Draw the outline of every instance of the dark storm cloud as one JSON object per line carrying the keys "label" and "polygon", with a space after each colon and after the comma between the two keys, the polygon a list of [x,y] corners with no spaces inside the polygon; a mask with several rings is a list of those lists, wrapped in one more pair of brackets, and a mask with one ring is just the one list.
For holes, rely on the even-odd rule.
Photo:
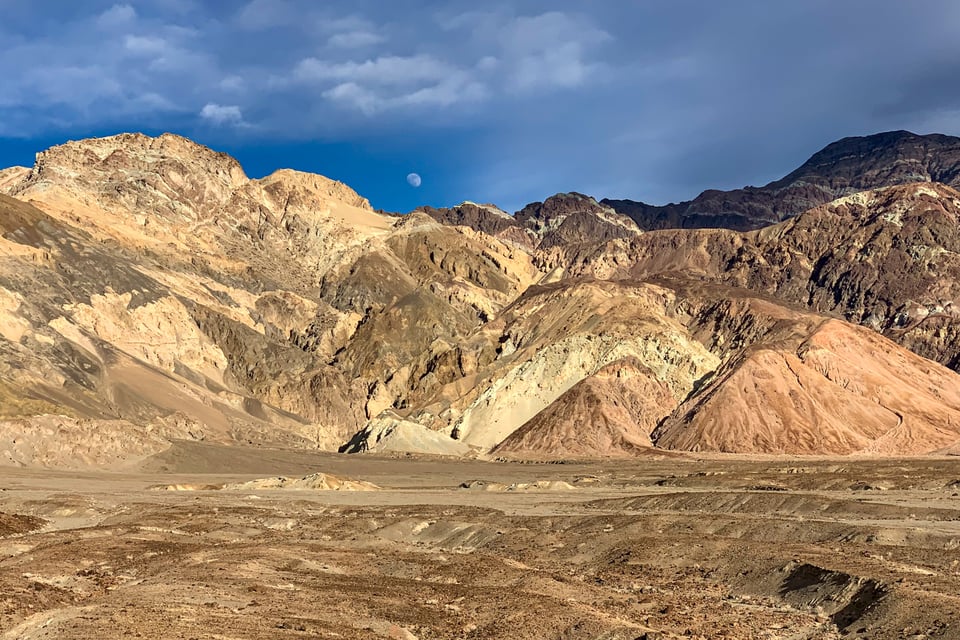
{"label": "dark storm cloud", "polygon": [[183,0],[119,3],[46,2],[41,10],[23,2],[2,0],[0,136],[26,138],[117,129],[170,129],[251,148],[276,140],[346,142],[408,147],[411,155],[455,156],[447,182],[463,196],[513,207],[563,189],[659,202],[689,197],[705,187],[734,187],[778,178],[834,138],[899,128],[960,134],[960,94],[956,82],[960,52],[960,10],[954,0],[765,2],[738,0],[717,3],[681,0],[542,2],[329,2],[294,0],[206,3]]}

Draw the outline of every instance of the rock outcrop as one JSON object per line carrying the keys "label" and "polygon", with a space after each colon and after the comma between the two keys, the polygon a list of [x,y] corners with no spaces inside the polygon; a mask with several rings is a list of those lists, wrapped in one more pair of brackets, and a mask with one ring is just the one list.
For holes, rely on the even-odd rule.
{"label": "rock outcrop", "polygon": [[5,194],[15,185],[21,183],[26,176],[30,173],[30,168],[15,166],[4,169],[0,169],[0,192]]}

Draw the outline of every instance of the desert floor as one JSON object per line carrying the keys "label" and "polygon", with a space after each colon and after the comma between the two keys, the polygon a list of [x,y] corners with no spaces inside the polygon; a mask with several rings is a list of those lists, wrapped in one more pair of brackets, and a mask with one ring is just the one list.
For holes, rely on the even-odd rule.
{"label": "desert floor", "polygon": [[[356,456],[182,443],[126,472],[75,472],[7,467],[0,470],[0,638],[386,638],[403,639],[502,638],[614,639],[663,638],[960,638],[960,459],[655,458],[591,463],[537,464]],[[300,476],[318,472],[376,483],[378,491],[228,490],[157,490],[159,484],[188,489],[279,475]]]}

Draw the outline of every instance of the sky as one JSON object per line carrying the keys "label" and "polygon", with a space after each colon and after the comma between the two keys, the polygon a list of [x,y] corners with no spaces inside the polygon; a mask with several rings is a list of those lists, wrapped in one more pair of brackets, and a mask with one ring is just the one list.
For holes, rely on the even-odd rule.
{"label": "sky", "polygon": [[[598,197],[629,198],[657,204],[690,199],[704,189],[764,184],[786,174],[827,143],[842,137],[897,129],[960,135],[960,6],[956,0],[559,0],[547,1],[305,0],[148,0],[128,3],[63,0],[0,0],[0,166],[32,165],[34,153],[65,140],[133,131],[178,133],[236,156],[252,178],[283,167],[315,172],[346,182],[382,209],[404,212],[421,205],[450,206],[466,200],[495,203],[510,212],[557,192],[577,191]],[[423,176],[419,189],[406,182],[411,171]]]}

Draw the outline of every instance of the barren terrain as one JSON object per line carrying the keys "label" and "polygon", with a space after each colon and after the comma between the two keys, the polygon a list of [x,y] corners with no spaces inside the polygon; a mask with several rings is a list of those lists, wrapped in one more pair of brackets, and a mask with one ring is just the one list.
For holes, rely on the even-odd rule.
{"label": "barren terrain", "polygon": [[[954,459],[681,457],[676,453],[612,461],[551,464],[340,455],[281,449],[252,449],[183,441],[123,472],[76,471],[7,467],[0,474],[0,638],[504,638],[613,639],[662,638],[960,638],[960,496],[960,467]],[[280,475],[294,479],[321,473],[301,481],[265,481]]]}
{"label": "barren terrain", "polygon": [[485,203],[386,215],[343,183],[289,169],[251,180],[235,159],[178,136],[129,134],[67,143],[40,153],[33,167],[0,170],[0,640],[47,638],[309,638],[633,640],[663,638],[822,640],[841,638],[960,638],[960,416],[960,199],[955,138],[894,133],[832,144],[791,175],[762,189],[707,193],[692,203],[655,208],[562,192],[509,215]]}

